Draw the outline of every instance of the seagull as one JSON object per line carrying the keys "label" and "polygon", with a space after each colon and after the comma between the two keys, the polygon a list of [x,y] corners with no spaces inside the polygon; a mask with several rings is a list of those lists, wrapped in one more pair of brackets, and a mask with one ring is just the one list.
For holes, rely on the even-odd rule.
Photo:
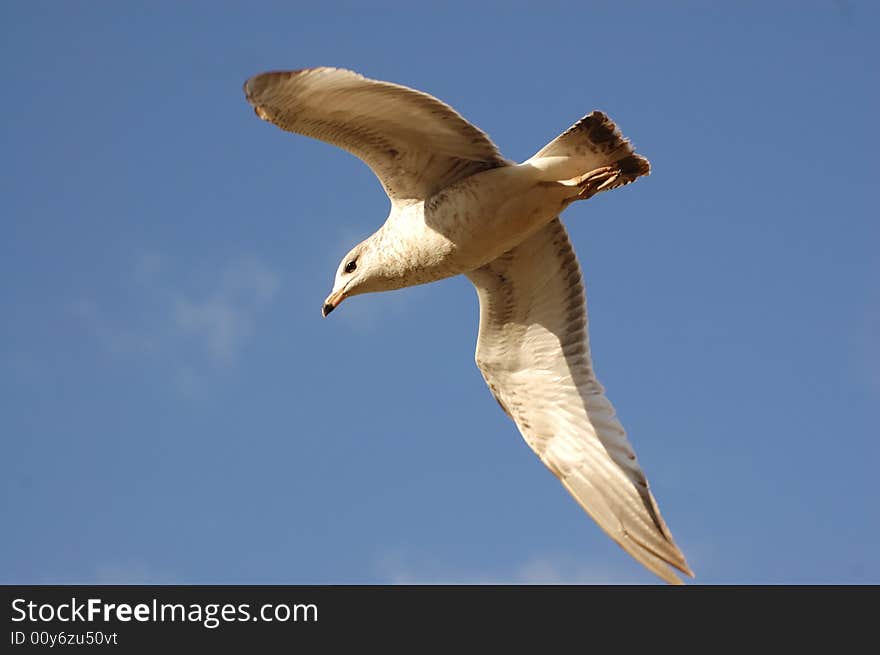
{"label": "seagull", "polygon": [[338,267],[333,288],[321,307],[325,317],[351,296],[419,285],[462,274],[475,286],[481,307],[475,362],[502,410],[513,420],[527,444],[594,521],[632,557],[668,583],[682,584],[672,567],[689,576],[694,575],[668,529],[625,432],[593,371],[589,344],[585,292],[580,267],[560,214],[571,203],[623,185],[651,172],[648,160],[639,156],[604,112],[592,111],[522,164],[505,159],[487,135],[438,98],[402,85],[370,79],[350,70],[323,67],[258,74],[244,83],[245,95],[258,117],[282,129],[336,145],[363,160],[378,177],[392,204],[383,226],[345,255]]}

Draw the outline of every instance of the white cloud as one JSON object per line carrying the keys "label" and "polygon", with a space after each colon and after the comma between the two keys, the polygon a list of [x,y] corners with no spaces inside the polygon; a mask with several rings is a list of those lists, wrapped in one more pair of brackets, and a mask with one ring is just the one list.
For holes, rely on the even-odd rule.
{"label": "white cloud", "polygon": [[100,563],[81,572],[73,572],[69,570],[49,572],[44,571],[33,580],[15,583],[18,584],[67,585],[156,585],[163,584],[168,585],[182,583],[176,577],[166,572],[160,571],[140,560],[123,559],[125,560],[112,560]]}
{"label": "white cloud", "polygon": [[210,361],[217,366],[227,366],[234,363],[243,342],[251,335],[254,317],[273,299],[280,285],[279,277],[266,266],[253,258],[237,262],[224,271],[216,287],[200,297],[181,295],[174,302],[174,324],[183,333],[196,336],[201,342]]}
{"label": "white cloud", "polygon": [[108,562],[98,566],[92,584],[105,585],[162,585],[175,584],[176,582],[172,576],[154,570],[142,562],[127,561],[125,562]]}
{"label": "white cloud", "polygon": [[439,568],[433,564],[413,565],[411,559],[397,552],[383,556],[377,567],[380,583],[407,585],[424,584],[467,584],[562,585],[593,584],[597,585],[616,584],[644,584],[644,580],[634,574],[604,566],[593,565],[564,555],[544,555],[531,557],[505,571],[497,572],[465,572]]}
{"label": "white cloud", "polygon": [[862,375],[869,389],[876,395],[880,396],[880,367],[875,366],[880,359],[880,305],[880,295],[875,294],[868,301],[860,322],[854,330],[853,341],[853,355],[854,365]]}
{"label": "white cloud", "polygon": [[228,368],[236,362],[243,347],[253,335],[257,318],[273,301],[280,287],[280,276],[266,264],[252,257],[235,260],[213,273],[207,283],[198,288],[180,274],[173,275],[173,269],[166,257],[153,253],[135,256],[129,278],[121,279],[129,307],[123,316],[114,316],[92,299],[84,298],[72,304],[71,312],[105,350],[116,356],[134,356],[148,354],[174,362],[176,386],[183,392],[190,393],[212,368]]}
{"label": "white cloud", "polygon": [[104,349],[115,355],[142,354],[148,353],[156,348],[155,336],[143,331],[132,329],[125,325],[113,320],[107,314],[97,303],[89,299],[81,299],[73,302],[69,307],[71,313],[98,341]]}
{"label": "white cloud", "polygon": [[147,252],[142,252],[135,257],[134,264],[134,276],[137,282],[144,286],[151,286],[161,273],[165,267],[165,258],[161,255],[157,253]]}

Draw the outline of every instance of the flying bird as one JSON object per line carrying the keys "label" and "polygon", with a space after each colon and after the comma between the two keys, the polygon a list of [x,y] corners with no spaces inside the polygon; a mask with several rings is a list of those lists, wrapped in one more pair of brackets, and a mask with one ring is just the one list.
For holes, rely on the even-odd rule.
{"label": "flying bird", "polygon": [[337,268],[333,289],[321,307],[325,317],[349,296],[419,285],[463,273],[476,288],[481,308],[475,362],[502,410],[514,421],[528,445],[600,527],[631,556],[668,583],[682,583],[669,566],[694,577],[663,518],[625,432],[594,373],[590,355],[585,294],[580,267],[560,214],[570,203],[630,183],[651,169],[605,114],[594,110],[520,165],[504,158],[488,136],[443,102],[427,94],[396,84],[370,79],[349,70],[323,67],[256,75],[244,84],[245,96],[259,117],[279,127],[341,147],[364,161],[378,177],[392,203],[385,224],[346,255]]}

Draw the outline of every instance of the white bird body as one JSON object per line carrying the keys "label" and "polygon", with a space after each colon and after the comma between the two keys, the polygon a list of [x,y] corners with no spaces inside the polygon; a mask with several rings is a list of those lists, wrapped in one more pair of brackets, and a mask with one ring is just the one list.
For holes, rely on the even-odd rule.
{"label": "white bird body", "polygon": [[648,160],[638,156],[606,115],[593,111],[527,161],[518,165],[503,158],[487,136],[438,99],[402,86],[369,79],[343,69],[321,68],[261,74],[245,82],[245,94],[259,116],[286,130],[317,138],[347,149],[372,167],[392,201],[391,212],[382,226],[341,260],[332,292],[322,308],[325,316],[346,297],[427,283],[464,273],[476,287],[481,307],[476,362],[497,402],[516,424],[529,446],[606,533],[642,564],[669,583],[681,582],[668,566],[693,575],[665,523],[627,436],[593,371],[588,338],[586,305],[580,268],[559,214],[572,202],[628,183],[649,172]]}
{"label": "white bird body", "polygon": [[395,274],[401,288],[421,284],[472,271],[490,262],[553,220],[579,193],[578,187],[543,180],[540,169],[528,164],[501,167],[482,172],[455,183],[426,200],[395,203],[385,223],[374,237],[381,245],[387,260],[396,260]]}

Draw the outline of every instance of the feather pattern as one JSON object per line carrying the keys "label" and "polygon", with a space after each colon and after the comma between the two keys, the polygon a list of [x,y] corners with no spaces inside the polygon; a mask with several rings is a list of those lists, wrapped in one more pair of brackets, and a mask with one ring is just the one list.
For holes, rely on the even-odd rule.
{"label": "feather pattern", "polygon": [[285,130],[315,138],[345,149],[364,161],[376,174],[393,203],[411,200],[423,200],[454,183],[476,173],[509,164],[486,134],[464,119],[451,107],[428,94],[399,85],[370,79],[349,70],[323,67],[284,72],[263,73],[248,80],[244,86],[246,97],[259,116]]}
{"label": "feather pattern", "polygon": [[666,564],[693,575],[665,523],[627,436],[593,371],[590,354],[585,296],[580,267],[564,227],[558,217],[530,238],[468,276],[478,291],[481,311],[476,361],[489,387],[505,412],[514,420],[527,443],[603,530],[637,560],[669,583],[681,582]]}

